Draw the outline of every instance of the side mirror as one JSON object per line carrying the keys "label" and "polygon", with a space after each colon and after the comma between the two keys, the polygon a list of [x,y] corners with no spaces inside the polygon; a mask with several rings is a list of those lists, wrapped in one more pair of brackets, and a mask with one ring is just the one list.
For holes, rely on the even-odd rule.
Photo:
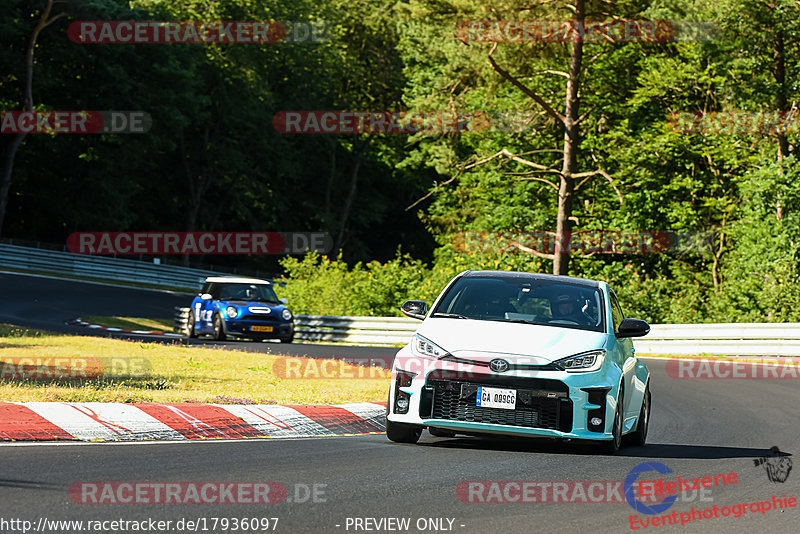
{"label": "side mirror", "polygon": [[280,298],[279,301],[280,302],[285,305],[289,304],[288,303],[288,298],[283,297],[285,298]]}
{"label": "side mirror", "polygon": [[200,295],[200,298],[204,300],[211,300],[214,298],[209,293],[205,293]]}
{"label": "side mirror", "polygon": [[408,300],[401,305],[401,312],[405,315],[412,318],[420,320],[424,320],[428,309],[427,303],[423,301],[413,300]]}
{"label": "side mirror", "polygon": [[646,321],[637,319],[626,318],[621,322],[616,335],[617,338],[624,338],[639,337],[647,335],[650,331],[650,326]]}

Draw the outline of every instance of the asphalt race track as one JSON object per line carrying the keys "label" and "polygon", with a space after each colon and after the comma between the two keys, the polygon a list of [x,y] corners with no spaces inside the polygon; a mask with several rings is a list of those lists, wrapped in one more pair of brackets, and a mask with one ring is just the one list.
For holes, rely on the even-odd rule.
{"label": "asphalt race track", "polygon": [[[799,387],[797,380],[679,380],[668,377],[663,361],[647,360],[652,372],[651,384],[653,407],[647,447],[625,449],[615,456],[597,455],[589,445],[545,441],[435,438],[425,432],[418,446],[393,444],[381,435],[293,440],[253,440],[179,443],[82,444],[0,444],[0,532],[22,532],[1,521],[13,519],[31,521],[35,528],[39,520],[171,520],[171,532],[195,531],[184,524],[176,530],[177,520],[200,521],[197,532],[234,532],[221,528],[220,518],[279,518],[275,532],[463,532],[467,533],[616,532],[631,531],[630,516],[643,519],[684,513],[717,507],[718,514],[742,504],[777,498],[800,498],[800,471],[786,471],[800,442]],[[0,321],[70,332],[62,322],[83,314],[164,316],[162,309],[185,304],[186,296],[1,274],[0,288],[4,303]],[[706,492],[685,491],[671,507],[655,516],[641,513],[625,502],[591,502],[571,491],[558,502],[469,502],[482,498],[523,499],[515,485],[490,484],[494,481],[540,482],[535,498],[552,482],[599,481],[601,486],[624,480],[630,471],[643,462],[657,462],[671,469],[671,474],[642,473],[642,481],[663,477],[668,481],[736,473],[736,482]],[[276,504],[85,504],[70,498],[69,488],[80,482],[178,483],[185,482],[277,482],[287,488],[287,497]],[[795,532],[800,518],[800,507],[763,511],[749,506],[746,515],[702,519],[675,526],[635,526],[645,532]],[[356,355],[351,347],[263,344],[248,344],[255,350],[303,350],[320,355]],[[767,467],[782,466],[778,482],[769,480]],[[409,519],[409,529],[400,529],[387,518]],[[774,458],[768,450],[775,445],[788,455]],[[472,480],[475,492],[460,491]],[[108,527],[102,532],[127,531]]]}
{"label": "asphalt race track", "polygon": [[332,345],[302,344],[282,344],[278,342],[265,342],[237,341],[217,342],[209,338],[197,339],[171,338],[94,330],[82,326],[66,324],[84,315],[159,318],[172,317],[176,306],[188,307],[194,295],[190,294],[122,287],[78,281],[0,272],[0,323],[5,323],[75,335],[87,335],[167,343],[196,344],[223,347],[252,352],[286,354],[296,356],[327,357],[391,357],[396,349],[373,347],[345,347]]}

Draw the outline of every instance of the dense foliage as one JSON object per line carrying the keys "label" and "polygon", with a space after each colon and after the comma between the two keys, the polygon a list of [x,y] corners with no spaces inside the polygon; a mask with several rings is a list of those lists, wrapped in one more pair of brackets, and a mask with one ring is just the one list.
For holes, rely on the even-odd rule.
{"label": "dense foliage", "polygon": [[[379,0],[213,0],[87,0],[55,4],[69,15],[42,30],[36,52],[33,104],[39,109],[142,109],[152,114],[154,125],[148,135],[28,135],[17,155],[2,236],[62,243],[73,230],[208,230],[327,231],[338,245],[331,257],[286,258],[278,267],[272,258],[247,258],[246,265],[283,271],[296,313],[393,315],[404,298],[432,299],[453,275],[466,268],[553,271],[553,260],[518,249],[465,251],[456,244],[463,232],[554,232],[565,129],[536,101],[498,73],[499,66],[556,111],[563,113],[572,47],[569,42],[496,43],[471,41],[457,30],[459,22],[474,20],[570,20],[577,0],[533,4],[519,0]],[[800,95],[800,7],[796,0],[639,0],[603,1],[585,1],[586,20],[638,19],[661,20],[703,31],[664,42],[585,42],[579,75],[580,131],[575,167],[580,172],[570,216],[572,231],[605,230],[694,232],[714,235],[704,247],[657,254],[572,254],[568,273],[607,280],[615,286],[630,315],[657,322],[800,321],[800,198],[796,132],[680,132],[671,127],[671,113],[736,111],[792,112]],[[67,26],[74,20],[325,20],[331,39],[317,44],[237,45],[81,45],[67,40]],[[278,110],[334,110],[440,110],[514,112],[530,119],[525,130],[430,134],[284,135],[271,126]],[[0,109],[22,109],[25,46],[44,1],[8,0],[0,29]]]}

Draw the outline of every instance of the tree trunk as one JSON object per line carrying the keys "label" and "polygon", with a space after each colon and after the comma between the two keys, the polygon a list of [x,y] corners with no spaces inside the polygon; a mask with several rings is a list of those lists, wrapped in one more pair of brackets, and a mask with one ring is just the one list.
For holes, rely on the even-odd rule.
{"label": "tree trunk", "polygon": [[4,152],[3,167],[3,180],[0,189],[0,236],[2,236],[2,230],[6,212],[8,196],[10,189],[15,156],[18,149],[25,137],[27,133],[19,133],[14,135],[8,144]]}
{"label": "tree trunk", "polygon": [[[776,105],[779,112],[785,113],[790,111],[787,100],[786,74],[785,59],[785,46],[783,34],[779,33],[776,37],[773,53],[774,65],[773,75],[778,87],[777,88]],[[789,145],[787,137],[784,133],[778,132],[778,156],[780,162],[789,154]]]}
{"label": "tree trunk", "polygon": [[570,256],[568,248],[573,204],[575,189],[575,182],[573,176],[577,170],[577,155],[580,140],[579,136],[580,132],[578,121],[580,104],[578,95],[583,51],[583,41],[585,14],[585,0],[575,0],[575,19],[573,25],[573,39],[571,51],[570,67],[565,100],[563,156],[562,173],[559,184],[557,222],[556,227],[556,243],[554,254],[553,275],[566,275],[568,271]]}
{"label": "tree trunk", "polygon": [[358,177],[363,155],[371,139],[367,138],[356,150],[355,160],[353,170],[351,174],[350,188],[346,198],[342,214],[339,231],[333,251],[334,254],[338,254],[344,242],[346,227],[352,205],[356,194]]}
{"label": "tree trunk", "polygon": [[[53,4],[53,0],[48,0],[38,22],[31,35],[26,52],[26,64],[24,98],[24,109],[29,112],[33,112],[33,98],[32,91],[34,60],[34,55],[38,36],[43,29],[58,19],[67,14],[61,13],[49,19]],[[17,150],[24,140],[26,133],[19,133],[10,141],[4,153],[2,186],[0,184],[0,236],[2,236],[2,230],[7,208],[7,201],[12,179],[14,162]]]}

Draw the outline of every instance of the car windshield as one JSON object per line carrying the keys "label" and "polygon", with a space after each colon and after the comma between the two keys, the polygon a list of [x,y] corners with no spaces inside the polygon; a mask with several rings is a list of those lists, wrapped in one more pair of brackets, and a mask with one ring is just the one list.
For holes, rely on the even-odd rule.
{"label": "car windshield", "polygon": [[220,294],[220,300],[235,300],[258,301],[276,303],[280,302],[270,285],[264,284],[233,283],[221,285]]}
{"label": "car windshield", "polygon": [[430,316],[457,319],[469,319],[537,324],[601,332],[605,330],[605,317],[602,292],[597,288],[563,282],[521,277],[469,277],[462,277],[452,285]]}

